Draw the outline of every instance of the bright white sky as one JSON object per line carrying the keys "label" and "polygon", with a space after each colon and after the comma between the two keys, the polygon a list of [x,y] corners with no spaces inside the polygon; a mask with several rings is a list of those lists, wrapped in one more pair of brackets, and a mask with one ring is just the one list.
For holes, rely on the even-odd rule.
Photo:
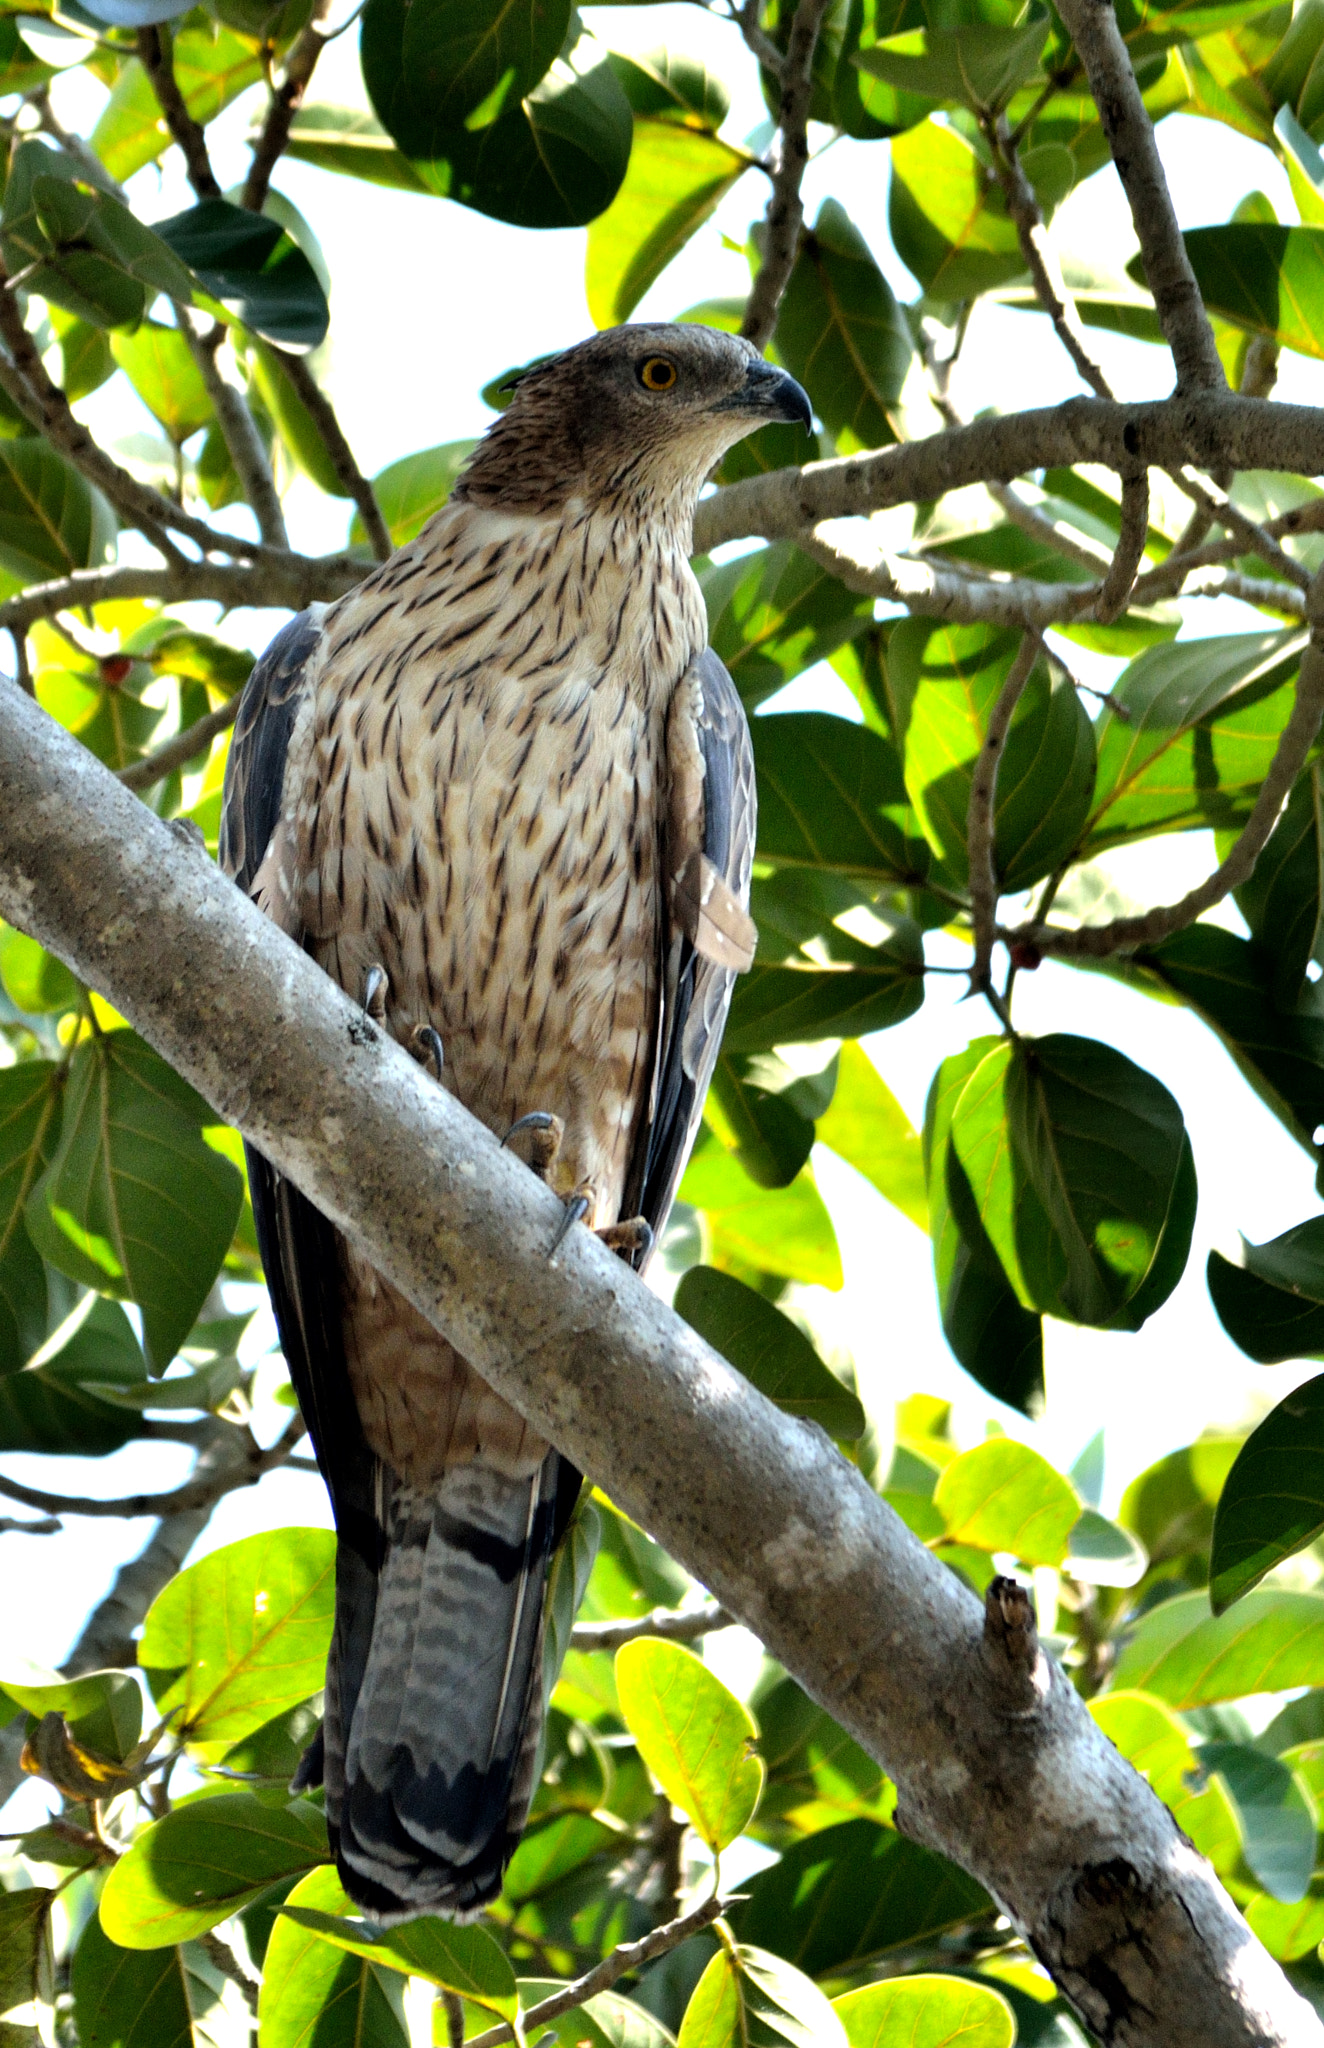
{"label": "bright white sky", "polygon": [[[1211,1243],[1233,1250],[1238,1229],[1261,1241],[1316,1211],[1311,1164],[1257,1101],[1210,1034],[1185,1012],[1148,1001],[1103,978],[1049,965],[1017,983],[1017,1021],[1030,1031],[1074,1030],[1104,1038],[1158,1075],[1180,1098],[1192,1138],[1202,1193],[1191,1264],[1175,1296],[1138,1336],[1106,1336],[1049,1325],[1048,1415],[1036,1429],[1004,1410],[1000,1421],[1067,1465],[1101,1424],[1108,1430],[1107,1509],[1136,1470],[1206,1427],[1263,1411],[1313,1368],[1254,1368],[1221,1333],[1204,1288],[1204,1259]],[[286,161],[276,181],[318,233],[334,279],[329,384],[344,427],[367,473],[410,451],[481,431],[490,417],[478,392],[497,370],[579,340],[591,327],[583,292],[584,231],[535,234],[494,223],[445,201],[390,193]],[[834,1216],[848,1277],[843,1295],[816,1304],[825,1328],[853,1349],[863,1394],[881,1411],[916,1388],[951,1395],[960,1438],[977,1441],[996,1406],[954,1364],[938,1329],[927,1242],[847,1167],[819,1154],[819,1183]],[[6,1639],[33,1657],[58,1664],[84,1611],[149,1534],[147,1523],[71,1522],[60,1539],[4,1537]],[[1079,389],[1044,319],[987,308],[976,315],[956,396],[966,409],[1044,404]],[[1250,187],[1267,189],[1284,219],[1294,219],[1285,176],[1266,152],[1214,125],[1175,117],[1159,133],[1184,226],[1221,222]],[[613,47],[640,50],[671,40],[706,59],[733,89],[729,134],[743,138],[765,118],[752,67],[735,31],[693,5],[586,8],[585,23]],[[869,1043],[878,1067],[917,1123],[938,1060],[994,1026],[977,1005],[959,1003],[960,980],[936,977],[920,1015]],[[739,293],[747,278],[742,259],[721,246],[722,229],[740,243],[764,203],[762,182],[749,176],[638,308],[639,317],[669,317],[702,299]],[[887,148],[842,141],[811,166],[805,183],[811,219],[829,192],[845,203],[900,296],[916,288],[887,245]],[[98,1463],[8,1457],[6,1470],[36,1486],[109,1496],[184,1478],[190,1454],[170,1445],[127,1451]],[[320,1481],[282,1473],[222,1503],[200,1547],[210,1549],[262,1526],[328,1520]],[[1083,246],[1129,247],[1129,228],[1110,168],[1074,195],[1058,221]],[[1196,836],[1148,851],[1148,876],[1126,871],[1131,894],[1178,893],[1212,864],[1211,844]],[[1120,396],[1164,395],[1171,382],[1166,354],[1103,335],[1098,346]],[[344,542],[349,510],[297,485],[287,504],[296,545],[327,550]],[[313,97],[348,105],[362,100],[352,31],[324,56]],[[208,131],[222,185],[240,180],[252,95]],[[160,218],[192,202],[181,173],[146,170],[134,184],[146,217]],[[792,686],[780,707],[854,710],[836,678],[822,670]],[[55,98],[65,120],[87,131],[103,95],[81,74],[60,80]],[[1279,395],[1320,401],[1318,367],[1286,356]],[[1234,605],[1200,605],[1191,631],[1228,631],[1253,617]],[[258,646],[272,622],[246,615],[231,626]],[[132,398],[116,412],[113,433],[148,423],[126,417]],[[284,1412],[268,1408],[265,1434],[274,1434]]]}

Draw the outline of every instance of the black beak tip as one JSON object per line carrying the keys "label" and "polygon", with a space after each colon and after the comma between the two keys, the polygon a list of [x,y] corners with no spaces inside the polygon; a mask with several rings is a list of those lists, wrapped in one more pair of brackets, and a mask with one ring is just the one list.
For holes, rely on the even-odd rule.
{"label": "black beak tip", "polygon": [[753,412],[757,416],[803,426],[806,431],[812,431],[812,408],[807,394],[799,383],[786,372],[760,358],[750,364],[742,391],[724,404]]}
{"label": "black beak tip", "polygon": [[807,433],[812,431],[812,408],[807,394],[801,385],[786,373],[781,371],[778,375],[778,384],[775,396],[780,409],[780,417],[788,423],[801,425]]}

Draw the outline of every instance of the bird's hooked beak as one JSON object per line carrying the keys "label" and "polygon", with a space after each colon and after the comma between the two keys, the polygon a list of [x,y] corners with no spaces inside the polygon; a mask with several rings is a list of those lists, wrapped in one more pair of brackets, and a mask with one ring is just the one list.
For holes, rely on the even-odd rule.
{"label": "bird's hooked beak", "polygon": [[812,410],[808,396],[800,384],[787,373],[760,358],[749,365],[743,385],[720,403],[716,410],[729,410],[756,417],[801,425],[809,432],[812,427]]}

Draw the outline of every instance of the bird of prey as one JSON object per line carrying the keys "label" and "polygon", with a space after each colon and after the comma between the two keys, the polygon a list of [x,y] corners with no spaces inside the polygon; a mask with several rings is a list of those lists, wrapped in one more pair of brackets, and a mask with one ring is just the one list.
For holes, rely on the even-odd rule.
{"label": "bird of prey", "polygon": [[[743,340],[699,326],[638,325],[609,330],[525,372],[440,512],[345,598],[304,612],[279,633],[253,671],[236,722],[224,795],[220,859],[233,879],[482,1121],[518,1147],[581,1220],[639,1266],[662,1228],[696,1133],[736,974],[754,957],[747,895],[755,831],[749,730],[730,675],[708,647],[704,602],[689,565],[693,513],[704,480],[728,446],[768,421],[811,421],[805,392]],[[335,1617],[323,1728],[295,1783],[324,1783],[329,1832],[346,1892],[386,1925],[425,1911],[470,1919],[497,1894],[535,1787],[543,1710],[543,1599],[547,1568],[581,1486],[577,1474],[265,1159],[249,1151],[254,1217],[284,1352],[333,1505],[338,1537]]]}

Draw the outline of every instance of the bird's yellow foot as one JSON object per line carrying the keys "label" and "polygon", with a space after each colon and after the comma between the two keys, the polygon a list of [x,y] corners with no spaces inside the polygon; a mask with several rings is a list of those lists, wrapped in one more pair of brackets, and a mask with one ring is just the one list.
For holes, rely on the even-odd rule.
{"label": "bird's yellow foot", "polygon": [[407,1048],[420,1064],[430,1067],[436,1080],[441,1081],[444,1065],[444,1047],[440,1036],[432,1025],[415,1026]]}
{"label": "bird's yellow foot", "polygon": [[614,1224],[601,1227],[595,1232],[607,1248],[614,1251],[632,1265],[641,1266],[654,1245],[654,1231],[648,1220],[641,1215],[630,1219],[623,1219]]}
{"label": "bird's yellow foot", "polygon": [[529,1133],[532,1137],[528,1147],[528,1163],[539,1176],[545,1178],[558,1157],[564,1134],[564,1122],[552,1112],[534,1111],[518,1118],[510,1127],[502,1141],[504,1147],[518,1134]]}
{"label": "bird's yellow foot", "polygon": [[362,1006],[365,1015],[377,1024],[385,1025],[386,1003],[390,988],[389,976],[381,964],[374,964],[366,970],[363,983]]}

